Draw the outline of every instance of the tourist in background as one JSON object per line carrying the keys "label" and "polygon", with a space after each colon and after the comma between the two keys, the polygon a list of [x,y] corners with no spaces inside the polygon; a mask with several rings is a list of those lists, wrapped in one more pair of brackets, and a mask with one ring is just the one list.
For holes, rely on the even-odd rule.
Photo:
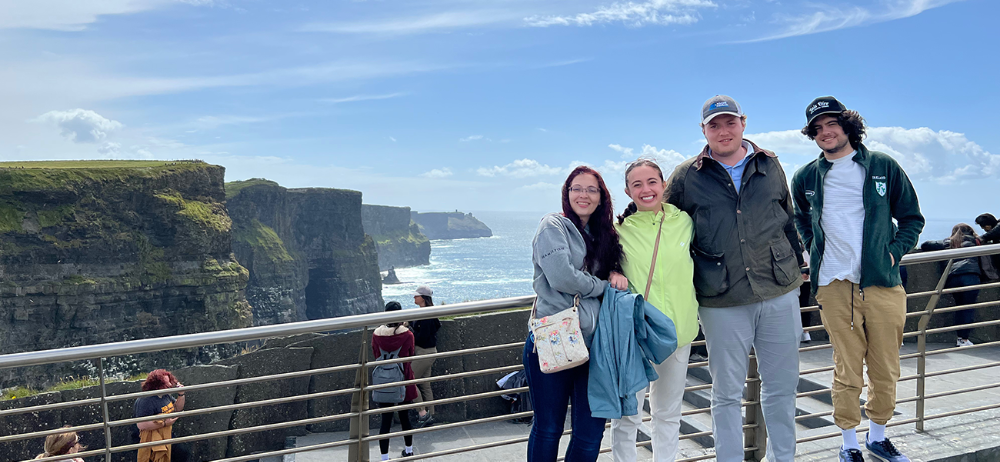
{"label": "tourist in background", "polygon": [[[997,226],[998,222],[997,218],[993,215],[989,213],[983,213],[975,219],[976,224],[983,228],[984,233],[981,237],[982,244],[986,245],[995,244],[1000,244],[1000,227]],[[1000,270],[1000,253],[991,255],[992,265],[994,269]]]}
{"label": "tourist in background", "polygon": [[[141,387],[142,391],[165,390],[163,394],[142,397],[137,399],[134,408],[134,414],[135,418],[172,414],[170,413],[183,411],[185,403],[185,392],[178,392],[176,397],[165,391],[179,388],[183,386],[172,373],[164,369],[158,369],[149,373]],[[140,443],[167,440],[172,437],[172,425],[176,422],[177,418],[166,417],[162,419],[136,423],[139,430]],[[137,462],[169,462],[171,458],[171,444],[162,444],[154,446],[141,448],[137,450]]]}
{"label": "tourist in background", "polygon": [[734,462],[744,460],[742,403],[751,347],[755,352],[762,382],[762,405],[768,440],[766,457],[769,462],[792,462],[795,450],[795,405],[799,358],[798,351],[802,329],[797,291],[802,282],[799,268],[803,262],[799,240],[794,227],[791,200],[784,171],[774,153],[762,149],[743,137],[747,119],[737,102],[728,96],[718,95],[703,103],[701,125],[707,143],[700,154],[680,164],[668,180],[666,200],[692,217],[695,229],[693,242],[694,284],[699,304],[699,315],[707,342],[709,369],[712,379],[712,415],[716,454],[718,462]]}
{"label": "tourist in background", "polygon": [[831,391],[835,424],[842,430],[843,444],[838,458],[844,462],[862,462],[863,458],[855,430],[861,421],[859,400],[867,365],[868,397],[864,407],[870,421],[865,446],[874,457],[884,462],[909,462],[885,435],[886,423],[892,418],[896,403],[896,389],[900,373],[899,350],[902,343],[906,312],[906,294],[900,280],[899,261],[913,248],[924,225],[916,193],[906,174],[891,156],[867,149],[862,142],[866,129],[863,118],[833,97],[819,97],[806,107],[806,123],[801,132],[816,143],[823,153],[794,173],[792,185],[795,207],[795,222],[810,254],[811,288],[819,305],[822,320],[834,350],[834,377]]}
{"label": "tourist in background", "polygon": [[[677,338],[677,350],[661,363],[653,366],[659,378],[649,384],[649,397],[652,431],[652,448],[654,461],[675,461],[679,442],[681,411],[691,344],[698,333],[698,305],[693,284],[694,267],[690,251],[694,229],[690,216],[673,205],[663,202],[664,178],[661,169],[653,160],[639,159],[628,165],[625,174],[626,192],[632,200],[615,227],[618,233],[623,252],[621,264],[623,272],[633,293],[644,294],[648,283],[649,291],[647,300],[673,321]],[[620,462],[635,461],[637,457],[636,443],[637,431],[642,419],[640,414],[612,420],[611,437],[613,459]],[[640,411],[644,405],[646,390],[642,389],[636,394]],[[657,263],[650,274],[654,253]]]}
{"label": "tourist in background", "polygon": [[[38,455],[35,459],[39,459],[58,456],[75,454],[86,449],[79,441],[79,435],[75,432],[68,432],[64,433],[53,434],[46,437],[44,445],[44,453]],[[76,457],[71,457],[59,460],[58,462],[84,462],[82,458]],[[65,428],[69,428],[68,424]]]}
{"label": "tourist in background", "polygon": [[[439,319],[431,318],[413,322],[410,326],[413,332],[415,340],[415,356],[437,353],[436,343],[437,339],[437,333],[441,326]],[[423,379],[431,376],[432,366],[435,358],[422,360],[413,360],[412,365],[414,379]],[[429,307],[433,306],[432,296],[433,292],[428,286],[424,285],[419,287],[413,292],[414,302],[418,307]],[[421,428],[433,422],[434,405],[418,408],[418,418],[416,424],[417,428]],[[434,400],[433,393],[430,381],[417,384],[418,395],[414,402],[418,403]]]}
{"label": "tourist in background", "polygon": [[[949,271],[945,287],[949,288],[964,287],[980,284],[982,276],[979,256],[954,261]],[[921,244],[921,250],[928,251],[974,247],[980,243],[979,238],[971,226],[961,222],[953,227],[951,236],[947,239],[935,241],[927,241]],[[953,293],[956,306],[975,304],[980,290],[967,290]],[[954,313],[954,325],[963,325],[973,323],[975,310],[961,310]],[[957,331],[956,345],[961,347],[974,345],[969,339],[971,329],[962,329]]]}
{"label": "tourist in background", "polygon": [[[628,281],[616,271],[621,258],[621,247],[613,225],[613,208],[610,194],[600,174],[589,167],[579,166],[571,172],[562,187],[562,213],[548,214],[541,220],[532,244],[533,288],[536,294],[536,313],[539,318],[557,313],[573,306],[575,297],[580,296],[579,311],[580,325],[588,350],[592,341],[603,294],[609,283],[617,289],[626,290]],[[592,417],[588,397],[589,364],[546,374],[541,372],[533,336],[529,334],[523,353],[523,362],[526,371],[534,417],[528,443],[527,458],[528,462],[554,462],[557,458],[560,437],[563,432],[568,403],[572,403],[572,432],[565,456],[567,461],[576,462],[595,461],[598,457],[606,420]]]}
{"label": "tourist in background", "polygon": [[[372,334],[372,349],[376,358],[382,357],[386,354],[398,351],[398,358],[414,356],[414,337],[412,332],[400,322],[381,325]],[[417,387],[411,384],[405,386],[405,396],[402,402],[396,403],[375,403],[379,407],[389,407],[410,404],[418,397]],[[381,415],[380,435],[389,434],[393,420],[393,412],[386,412]],[[409,417],[409,410],[398,410],[397,414],[403,431],[412,430],[412,426]],[[405,457],[413,456],[413,435],[404,435],[404,441],[405,447],[400,456]],[[379,440],[381,460],[389,460],[389,438]],[[414,376],[410,362],[402,363],[404,380],[413,380]],[[389,312],[402,310],[401,303],[394,301],[389,301],[385,307],[385,312]]]}

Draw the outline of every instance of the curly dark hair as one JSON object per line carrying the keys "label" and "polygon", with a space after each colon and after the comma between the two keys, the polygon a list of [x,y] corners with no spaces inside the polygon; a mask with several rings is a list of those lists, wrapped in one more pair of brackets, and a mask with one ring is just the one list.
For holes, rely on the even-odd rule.
{"label": "curly dark hair", "polygon": [[[565,181],[562,190],[562,207],[563,215],[570,219],[583,236],[587,246],[587,254],[585,260],[587,270],[599,278],[605,280],[610,276],[611,271],[621,271],[620,263],[622,251],[618,235],[613,225],[614,213],[611,195],[600,173],[588,166],[579,166],[572,171]],[[569,190],[574,179],[581,174],[590,174],[596,177],[600,191],[600,203],[588,221],[590,234],[585,233],[580,219],[572,209],[569,197]]]}
{"label": "curly dark hair", "polygon": [[[857,150],[866,134],[866,126],[865,121],[861,115],[856,111],[852,110],[847,110],[837,115],[837,121],[847,136],[852,148]],[[812,141],[816,138],[817,130],[810,124],[802,128],[801,133],[806,136]]]}
{"label": "curly dark hair", "polygon": [[174,388],[178,382],[172,373],[164,369],[158,369],[149,373],[145,381],[144,380],[141,387],[142,391],[147,391]]}

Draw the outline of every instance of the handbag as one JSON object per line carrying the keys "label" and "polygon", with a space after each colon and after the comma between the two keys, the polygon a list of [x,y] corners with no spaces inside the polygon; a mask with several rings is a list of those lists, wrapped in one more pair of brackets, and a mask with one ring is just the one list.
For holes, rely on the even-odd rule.
{"label": "handbag", "polygon": [[589,360],[589,352],[585,344],[579,321],[579,307],[580,295],[576,294],[572,306],[555,314],[536,319],[537,301],[536,297],[529,320],[529,324],[534,340],[534,346],[537,353],[541,372],[548,374],[572,368],[585,363]]}

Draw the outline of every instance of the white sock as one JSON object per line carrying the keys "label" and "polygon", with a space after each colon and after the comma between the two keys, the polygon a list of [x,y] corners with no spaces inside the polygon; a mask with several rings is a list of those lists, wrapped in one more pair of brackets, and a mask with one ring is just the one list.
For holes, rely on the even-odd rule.
{"label": "white sock", "polygon": [[870,421],[870,426],[867,438],[869,442],[879,442],[885,440],[885,425],[880,425],[876,423]]}
{"label": "white sock", "polygon": [[411,454],[413,453],[413,447],[411,446],[405,446],[405,449],[406,453]]}
{"label": "white sock", "polygon": [[845,449],[856,449],[860,451],[860,447],[857,439],[855,427],[848,429],[842,429],[843,447]]}
{"label": "white sock", "polygon": [[390,460],[388,454],[382,454],[381,456],[381,460],[384,461]]}

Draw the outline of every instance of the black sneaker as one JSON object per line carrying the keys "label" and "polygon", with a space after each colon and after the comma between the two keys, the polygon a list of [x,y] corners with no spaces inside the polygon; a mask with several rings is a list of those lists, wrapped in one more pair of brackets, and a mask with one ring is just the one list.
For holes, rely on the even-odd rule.
{"label": "black sneaker", "polygon": [[402,449],[401,456],[403,458],[411,457],[415,454],[412,452],[407,453],[405,449],[403,451]]}
{"label": "black sneaker", "polygon": [[884,462],[911,462],[909,458],[899,452],[890,441],[887,437],[882,441],[872,443],[865,438],[865,445],[873,457]]}
{"label": "black sneaker", "polygon": [[839,462],[864,462],[863,456],[860,450],[856,449],[846,449],[842,447],[839,453]]}

